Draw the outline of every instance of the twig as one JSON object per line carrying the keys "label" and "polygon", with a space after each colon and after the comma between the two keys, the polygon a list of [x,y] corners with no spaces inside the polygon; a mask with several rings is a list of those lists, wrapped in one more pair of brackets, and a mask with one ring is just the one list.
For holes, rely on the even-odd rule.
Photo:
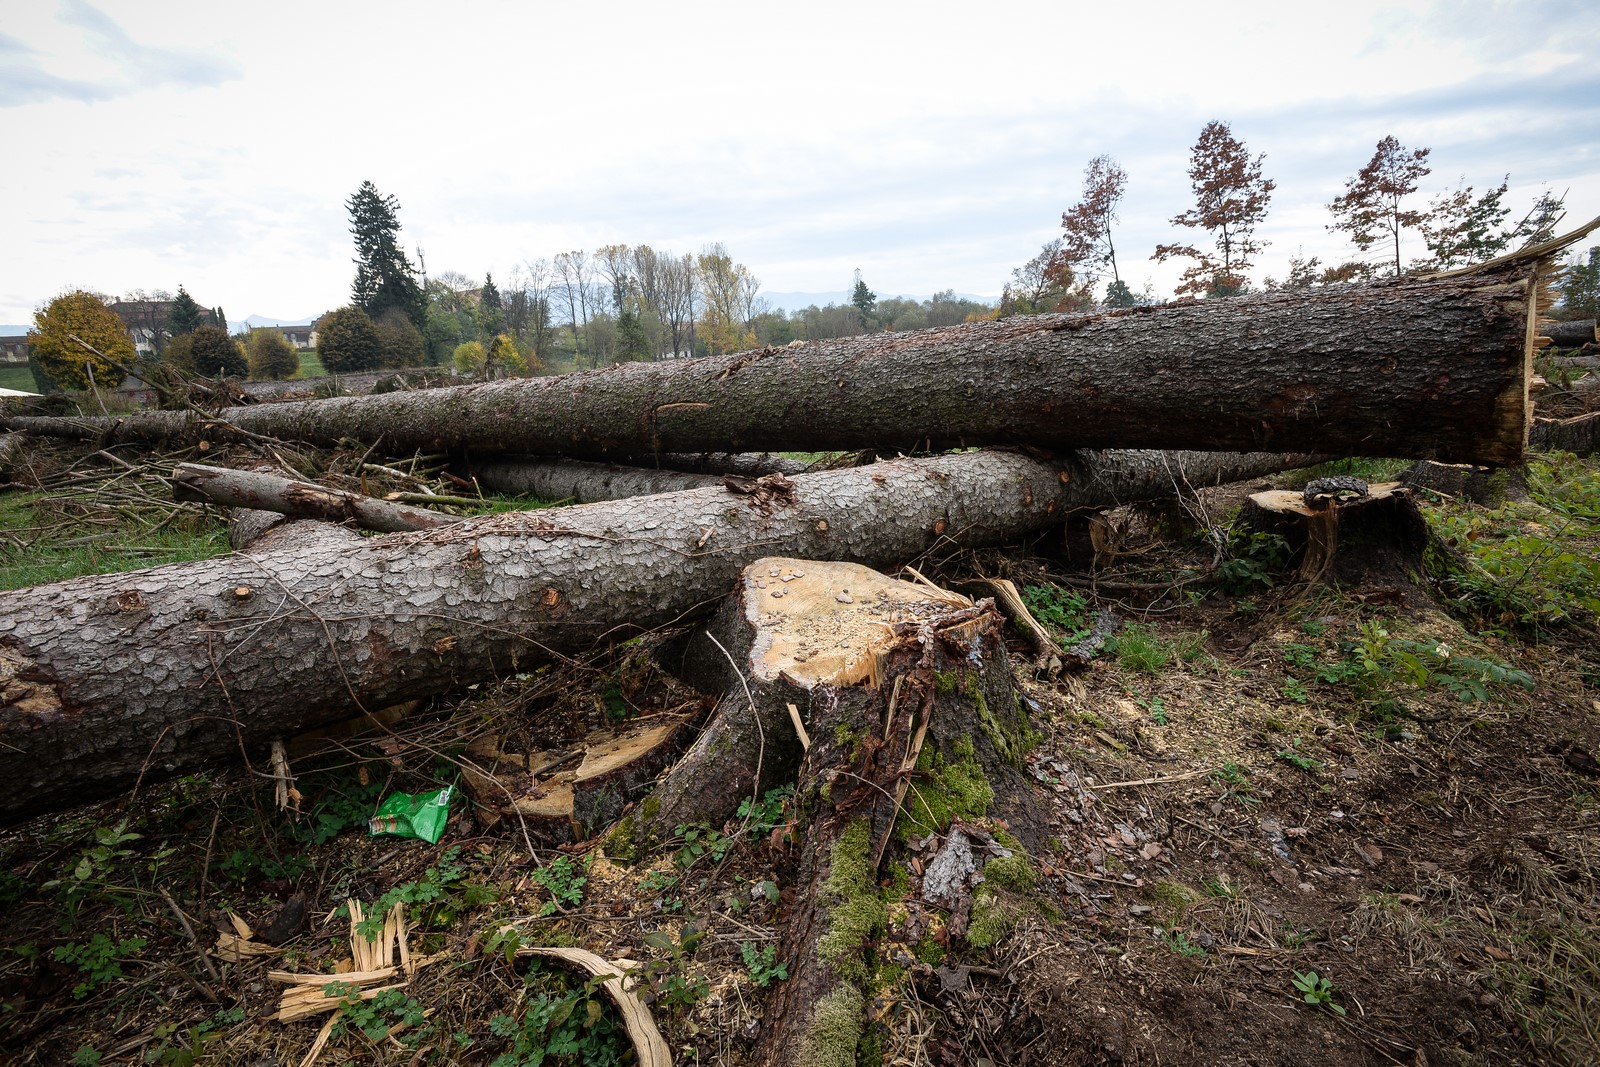
{"label": "twig", "polygon": [[[159,887],[160,894],[178,920],[187,938],[213,981],[222,984],[222,980],[200,944],[188,919],[165,887]],[[220,998],[213,992],[208,991],[209,997],[213,1002],[220,1003]]]}

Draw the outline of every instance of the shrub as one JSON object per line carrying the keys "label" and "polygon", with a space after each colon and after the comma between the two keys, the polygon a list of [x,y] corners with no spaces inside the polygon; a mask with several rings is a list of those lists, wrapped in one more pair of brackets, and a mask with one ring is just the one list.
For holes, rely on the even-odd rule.
{"label": "shrub", "polygon": [[331,373],[346,373],[382,367],[384,355],[383,341],[376,326],[364,311],[352,305],[337,310],[324,317],[318,324],[319,355],[324,367]]}
{"label": "shrub", "polygon": [[96,295],[78,289],[56,298],[34,315],[35,327],[28,334],[34,361],[49,379],[67,389],[88,389],[92,373],[94,383],[103,388],[113,388],[125,380],[126,366],[132,363],[135,355],[134,345],[120,319]]}
{"label": "shrub", "polygon": [[268,328],[251,330],[247,344],[247,350],[250,378],[260,380],[285,380],[293,377],[299,371],[299,356],[297,350],[276,330]]}
{"label": "shrub", "polygon": [[228,335],[223,328],[210,325],[198,327],[190,334],[192,362],[197,373],[210,377],[244,376],[248,371],[248,362],[242,345]]}
{"label": "shrub", "polygon": [[382,366],[396,368],[419,366],[424,362],[425,351],[422,334],[405,313],[397,308],[390,308],[381,314],[375,324],[382,349]]}

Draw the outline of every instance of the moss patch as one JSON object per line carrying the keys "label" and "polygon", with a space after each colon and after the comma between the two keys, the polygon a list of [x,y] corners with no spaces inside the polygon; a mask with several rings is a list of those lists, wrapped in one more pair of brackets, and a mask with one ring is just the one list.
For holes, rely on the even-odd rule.
{"label": "moss patch", "polygon": [[864,1033],[865,997],[858,987],[847,982],[833,989],[819,1001],[810,1025],[802,1041],[798,1063],[799,1067],[855,1067],[857,1060],[857,1048]]}
{"label": "moss patch", "polygon": [[897,833],[902,840],[947,829],[954,817],[977,819],[986,815],[994,799],[994,791],[977,759],[971,738],[959,738],[952,749],[955,758],[948,761],[929,746],[919,757],[917,768],[921,773],[908,793],[904,816],[898,821]]}
{"label": "moss patch", "polygon": [[992,947],[1008,934],[1016,924],[1016,914],[993,893],[980,888],[974,895],[966,938],[968,944],[975,948],[982,949]]}
{"label": "moss patch", "polygon": [[887,909],[878,894],[870,857],[870,824],[863,819],[852,823],[834,845],[830,861],[830,872],[823,888],[826,899],[836,900],[829,913],[829,929],[818,944],[819,955],[842,975],[862,982],[869,976],[864,956],[867,946],[887,925]]}

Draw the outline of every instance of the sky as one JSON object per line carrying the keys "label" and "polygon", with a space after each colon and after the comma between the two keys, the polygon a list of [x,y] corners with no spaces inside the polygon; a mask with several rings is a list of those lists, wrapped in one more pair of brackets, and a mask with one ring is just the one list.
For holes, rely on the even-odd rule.
{"label": "sky", "polygon": [[[1517,216],[1546,188],[1566,196],[1569,226],[1600,214],[1600,13],[1592,0],[1287,3],[888,2],[468,3],[189,3],[166,0],[0,0],[0,323],[25,323],[51,297],[76,287],[111,294],[179,287],[230,317],[306,318],[347,302],[354,270],[345,201],[367,179],[399,201],[403,243],[434,275],[447,270],[505,285],[527,261],[617,242],[687,253],[719,241],[773,293],[848,290],[855,269],[879,295],[956,291],[991,297],[1056,234],[1092,156],[1111,154],[1129,175],[1114,234],[1124,280],[1169,296],[1183,265],[1149,261],[1154,245],[1205,237],[1170,224],[1194,202],[1187,172],[1191,148],[1207,121],[1226,121],[1276,183],[1254,279],[1283,275],[1291,254],[1337,263],[1358,255],[1343,234],[1327,232],[1327,206],[1387,135],[1433,152],[1416,206],[1464,181],[1482,191],[1508,175]],[[1424,251],[1410,235],[1402,254]]]}

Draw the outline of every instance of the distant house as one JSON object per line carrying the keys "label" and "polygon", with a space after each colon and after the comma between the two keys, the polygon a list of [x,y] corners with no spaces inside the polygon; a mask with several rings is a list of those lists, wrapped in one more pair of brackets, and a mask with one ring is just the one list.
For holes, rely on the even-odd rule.
{"label": "distant house", "polygon": [[303,325],[285,325],[273,327],[290,343],[298,350],[303,350],[314,348],[316,343],[316,331],[314,325],[307,324]]}
{"label": "distant house", "polygon": [[18,365],[28,363],[31,348],[24,333],[20,335],[0,335],[0,365]]}
{"label": "distant house", "polygon": [[[173,300],[132,300],[111,302],[108,306],[124,323],[139,355],[152,355],[164,346],[171,336],[168,325],[174,304]],[[210,309],[201,307],[199,310],[201,325],[215,325],[215,315]]]}

